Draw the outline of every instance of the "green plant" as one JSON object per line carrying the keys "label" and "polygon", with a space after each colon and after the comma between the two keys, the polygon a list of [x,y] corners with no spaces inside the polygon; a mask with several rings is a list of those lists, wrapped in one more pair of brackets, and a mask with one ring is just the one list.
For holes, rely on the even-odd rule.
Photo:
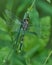
{"label": "green plant", "polygon": [[[1,0],[3,1],[0,0],[0,65],[52,65],[52,55],[51,57],[52,53],[52,0],[27,0],[29,1],[25,0],[3,0],[5,1]],[[25,21],[28,21],[29,25],[27,31],[25,29],[25,34],[24,32],[24,31],[22,31],[20,25],[21,27],[21,23],[24,19],[25,17]],[[21,40],[21,36],[23,33],[26,35],[24,35],[23,40],[24,38],[23,43],[22,45],[20,44]]]}

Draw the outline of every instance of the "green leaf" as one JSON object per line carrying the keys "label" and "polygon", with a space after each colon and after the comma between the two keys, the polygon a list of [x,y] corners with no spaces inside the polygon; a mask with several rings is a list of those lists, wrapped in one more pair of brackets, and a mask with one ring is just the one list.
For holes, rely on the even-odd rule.
{"label": "green leaf", "polygon": [[21,0],[19,3],[21,4],[17,6],[19,6],[17,10],[17,17],[18,15],[21,19],[22,18],[24,14],[30,6],[32,4],[33,0],[29,1],[31,0],[26,1],[28,0]]}
{"label": "green leaf", "polygon": [[33,48],[29,50],[25,55],[26,58],[32,57],[34,53],[35,54],[37,52],[40,47],[40,45],[35,45],[37,46],[31,47]]}
{"label": "green leaf", "polygon": [[10,51],[10,48],[6,47],[2,47],[4,48],[0,49],[0,64],[2,65],[4,63],[4,59],[6,59]]}
{"label": "green leaf", "polygon": [[12,65],[25,65],[24,62],[25,61],[22,55],[14,53],[13,54],[11,60],[10,58],[11,64]]}
{"label": "green leaf", "polygon": [[[44,65],[44,63],[49,53],[49,51],[47,50],[43,50],[42,52],[37,54],[36,56],[35,54],[33,59],[32,57],[32,63],[39,65]],[[47,65],[49,62],[48,60],[48,62]],[[51,58],[50,57],[50,59],[51,59]]]}
{"label": "green leaf", "polygon": [[0,31],[0,40],[7,40],[11,41],[11,37],[7,34],[4,32],[1,33]]}
{"label": "green leaf", "polygon": [[7,0],[0,0],[0,15],[1,17],[3,12],[4,12],[7,2]]}
{"label": "green leaf", "polygon": [[15,0],[7,0],[6,9],[11,10],[12,10],[13,5],[14,1]]}
{"label": "green leaf", "polygon": [[41,30],[40,25],[41,27],[39,19],[39,15],[35,7],[31,7],[33,8],[29,11],[29,15],[32,27],[31,25],[30,30],[31,31],[35,32],[34,31],[38,34],[39,37],[41,33],[40,28]]}
{"label": "green leaf", "polygon": [[38,10],[39,8],[40,12],[43,12],[41,13],[45,14],[49,16],[52,16],[52,5],[49,4],[43,0],[36,0],[36,6]]}
{"label": "green leaf", "polygon": [[0,40],[10,40],[11,42],[11,38],[7,31],[7,26],[5,21],[1,18],[0,19]]}
{"label": "green leaf", "polygon": [[7,26],[5,21],[3,21],[5,20],[0,17],[0,30],[6,31],[7,30]]}

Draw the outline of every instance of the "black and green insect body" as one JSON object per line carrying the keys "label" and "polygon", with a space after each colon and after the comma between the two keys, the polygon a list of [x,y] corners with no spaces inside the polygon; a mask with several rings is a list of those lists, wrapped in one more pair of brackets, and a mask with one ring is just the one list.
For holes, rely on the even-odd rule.
{"label": "black and green insect body", "polygon": [[28,23],[29,16],[26,16],[29,14],[25,14],[22,24],[21,30],[22,32],[20,38],[20,46],[19,50],[23,49],[22,48],[23,43],[25,34],[26,30],[27,32],[29,21]]}

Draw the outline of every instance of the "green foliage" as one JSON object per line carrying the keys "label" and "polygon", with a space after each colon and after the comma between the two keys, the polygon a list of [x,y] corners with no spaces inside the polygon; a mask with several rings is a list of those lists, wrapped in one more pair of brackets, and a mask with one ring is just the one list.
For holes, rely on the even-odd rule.
{"label": "green foliage", "polygon": [[[51,20],[52,12],[52,5],[50,3],[46,3],[50,1],[40,0],[27,0],[29,1],[25,0],[0,0],[0,65],[52,65],[52,55],[51,57],[52,53],[52,49],[47,49],[46,47],[49,41],[50,34],[50,30],[51,28],[50,21],[52,24]],[[21,37],[20,39],[20,37],[23,32],[21,29],[21,31],[20,30],[21,23],[23,21],[24,15],[26,18],[25,14],[26,12],[29,16],[29,21],[28,19],[29,25],[27,32],[26,30],[25,33],[24,39],[23,43],[22,50],[19,50],[20,42]],[[41,15],[45,17],[40,17]],[[19,34],[19,30],[20,31],[21,33],[20,32],[20,36]],[[19,37],[18,38],[18,34],[19,36]],[[52,33],[52,30],[51,31]]]}
{"label": "green foliage", "polygon": [[7,0],[0,0],[0,16],[2,16],[2,12],[3,12],[6,6],[7,2]]}

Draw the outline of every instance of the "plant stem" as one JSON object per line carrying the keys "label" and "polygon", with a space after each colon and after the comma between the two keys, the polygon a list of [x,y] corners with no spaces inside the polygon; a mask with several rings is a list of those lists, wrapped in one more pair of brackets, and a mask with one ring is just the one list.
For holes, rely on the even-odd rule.
{"label": "plant stem", "polygon": [[49,59],[52,54],[52,51],[50,51],[50,52],[43,65],[45,65]]}

